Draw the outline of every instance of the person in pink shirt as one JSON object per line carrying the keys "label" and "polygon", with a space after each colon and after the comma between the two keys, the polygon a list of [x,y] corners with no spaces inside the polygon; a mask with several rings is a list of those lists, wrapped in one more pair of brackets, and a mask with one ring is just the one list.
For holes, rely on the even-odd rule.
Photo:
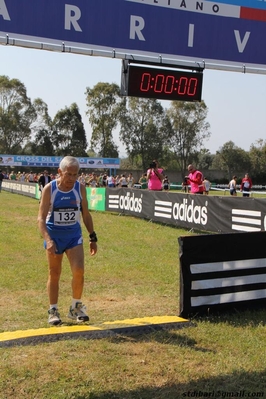
{"label": "person in pink shirt", "polygon": [[193,194],[203,194],[204,189],[203,180],[203,176],[201,172],[195,169],[195,168],[191,163],[188,167],[188,169],[189,175],[185,177],[188,179],[190,186],[190,192]]}
{"label": "person in pink shirt", "polygon": [[163,173],[163,169],[158,167],[158,161],[154,160],[153,161],[150,165],[150,167],[147,172],[148,185],[148,189],[151,190],[158,191],[162,191],[162,181],[164,177]]}

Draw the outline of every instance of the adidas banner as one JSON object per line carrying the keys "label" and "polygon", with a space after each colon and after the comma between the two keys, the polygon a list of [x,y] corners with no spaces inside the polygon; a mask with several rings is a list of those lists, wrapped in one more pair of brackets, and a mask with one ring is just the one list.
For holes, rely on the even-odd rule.
{"label": "adidas banner", "polygon": [[185,194],[181,193],[161,192],[151,191],[138,189],[114,188],[107,188],[106,197],[106,210],[139,217],[180,227],[204,231],[225,233],[232,232],[249,232],[264,231],[266,223],[266,199],[235,197],[223,196],[225,197]]}

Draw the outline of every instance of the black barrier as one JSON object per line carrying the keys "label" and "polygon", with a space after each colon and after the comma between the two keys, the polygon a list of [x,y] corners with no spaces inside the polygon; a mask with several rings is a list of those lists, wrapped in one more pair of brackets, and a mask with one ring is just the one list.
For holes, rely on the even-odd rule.
{"label": "black barrier", "polygon": [[236,308],[253,308],[256,306],[266,306],[266,232],[257,232],[255,233],[242,233],[211,235],[185,236],[179,238],[180,254],[180,315],[183,317],[189,317],[196,314],[209,313]]}
{"label": "black barrier", "polygon": [[[266,221],[266,199],[237,197],[193,195],[189,194],[166,192],[159,192],[139,189],[125,188],[106,188],[106,205],[104,210],[135,216],[183,228],[192,229],[203,231],[223,233],[236,232],[248,232],[265,231]],[[31,183],[3,180],[2,189],[8,191],[33,197],[39,199],[39,192],[37,184]],[[96,189],[97,192],[103,189]]]}
{"label": "black barrier", "polygon": [[14,193],[25,195],[30,197],[37,198],[38,196],[38,190],[39,188],[37,183],[32,183],[16,181],[8,180],[3,180],[2,187],[3,190],[8,191]]}
{"label": "black barrier", "polygon": [[203,231],[224,233],[233,232],[253,232],[265,230],[266,210],[266,199],[222,196],[211,196],[177,193],[120,188],[107,188],[106,195],[106,210],[143,218],[171,225],[175,225],[179,227]]}

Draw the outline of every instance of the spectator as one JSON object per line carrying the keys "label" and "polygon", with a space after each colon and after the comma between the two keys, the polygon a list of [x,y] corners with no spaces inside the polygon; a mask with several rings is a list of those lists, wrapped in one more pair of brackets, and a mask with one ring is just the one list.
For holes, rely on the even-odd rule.
{"label": "spectator", "polygon": [[34,183],[34,175],[32,171],[31,170],[28,176],[28,182],[30,183]]}
{"label": "spectator", "polygon": [[107,185],[107,176],[105,173],[102,178],[102,183],[103,187],[106,187]]}
{"label": "spectator", "polygon": [[127,179],[125,175],[126,174],[122,174],[120,180],[120,186],[126,188],[128,187]]}
{"label": "spectator", "polygon": [[88,182],[88,184],[89,186],[94,188],[97,187],[97,178],[95,173],[94,172]]}
{"label": "spectator", "polygon": [[134,179],[132,173],[129,173],[127,180],[127,183],[129,188],[133,188],[134,186]]}
{"label": "spectator", "polygon": [[190,164],[188,167],[189,175],[185,177],[188,179],[190,186],[190,192],[193,194],[203,194],[204,187],[203,186],[203,176],[201,172],[195,169],[194,165]]}
{"label": "spectator", "polygon": [[185,194],[186,193],[189,191],[189,179],[186,177],[185,177],[182,182],[182,190]]}
{"label": "spectator", "polygon": [[103,174],[102,173],[99,175],[98,182],[99,187],[102,187],[103,185]]}
{"label": "spectator", "polygon": [[78,179],[79,182],[85,186],[86,184],[86,177],[84,172],[82,172]]}
{"label": "spectator", "polygon": [[164,176],[166,177],[163,179],[163,190],[165,191],[169,191],[170,189],[170,182],[168,178],[168,176]]}
{"label": "spectator", "polygon": [[40,194],[40,198],[41,197],[43,189],[44,189],[45,185],[48,185],[46,184],[50,183],[51,179],[50,175],[48,175],[48,171],[46,169],[40,176],[38,180]]}
{"label": "spectator", "polygon": [[45,170],[41,176],[40,176],[38,181],[40,189],[41,192],[45,186],[46,185],[51,181],[51,179],[50,175],[49,175],[47,170]]}
{"label": "spectator", "polygon": [[108,187],[113,188],[115,187],[115,183],[113,175],[111,175],[107,177],[107,181]]}
{"label": "spectator", "polygon": [[230,180],[228,187],[229,185],[229,189],[230,195],[235,196],[237,196],[236,185],[237,181],[236,178],[237,180],[237,176],[234,175],[231,181]]}
{"label": "spectator", "polygon": [[210,181],[206,178],[204,178],[203,183],[203,191],[205,195],[208,195],[211,187],[211,185]]}
{"label": "spectator", "polygon": [[141,189],[147,189],[148,185],[147,184],[147,174],[145,173],[143,173],[139,180],[139,184],[141,185]]}
{"label": "spectator", "polygon": [[20,176],[20,179],[19,180],[23,182],[26,181],[26,175],[24,171]]}
{"label": "spectator", "polygon": [[148,189],[151,190],[158,191],[162,191],[162,182],[164,177],[163,173],[163,169],[158,167],[159,165],[157,160],[153,160],[153,161],[150,165],[150,167],[147,172],[148,185]]}
{"label": "spectator", "polygon": [[4,179],[4,173],[3,175],[2,170],[0,170],[0,192],[1,194],[2,184],[2,183]]}
{"label": "spectator", "polygon": [[252,187],[252,182],[251,178],[250,178],[248,173],[246,173],[244,178],[243,178],[241,182],[240,191],[242,191],[243,195],[243,197],[249,197],[250,195],[250,191]]}
{"label": "spectator", "polygon": [[13,170],[9,176],[9,179],[12,180],[16,180],[16,175],[14,171]]}
{"label": "spectator", "polygon": [[115,187],[119,187],[120,183],[120,179],[119,175],[116,175],[114,179],[115,179]]}

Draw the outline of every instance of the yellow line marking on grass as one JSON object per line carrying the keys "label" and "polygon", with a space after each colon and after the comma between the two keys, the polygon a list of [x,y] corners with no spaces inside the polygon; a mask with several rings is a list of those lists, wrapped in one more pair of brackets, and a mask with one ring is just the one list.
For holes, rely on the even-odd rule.
{"label": "yellow line marking on grass", "polygon": [[81,336],[89,338],[101,338],[112,335],[124,333],[127,334],[137,330],[142,332],[145,327],[150,328],[155,330],[159,328],[174,327],[175,326],[180,328],[183,325],[190,325],[189,320],[174,316],[155,316],[151,317],[138,318],[104,322],[98,326],[82,325],[72,325],[64,326],[64,325],[53,327],[34,329],[22,330],[0,333],[0,347],[8,345],[13,345],[20,342],[23,343],[50,341],[54,340],[56,336],[61,340],[65,333],[65,340],[69,337],[73,338]]}
{"label": "yellow line marking on grass", "polygon": [[0,342],[3,341],[25,338],[37,336],[54,335],[58,334],[62,334],[71,332],[94,331],[100,331],[103,329],[92,326],[78,326],[72,325],[74,326],[62,326],[43,328],[38,329],[20,330],[9,332],[0,333]]}

